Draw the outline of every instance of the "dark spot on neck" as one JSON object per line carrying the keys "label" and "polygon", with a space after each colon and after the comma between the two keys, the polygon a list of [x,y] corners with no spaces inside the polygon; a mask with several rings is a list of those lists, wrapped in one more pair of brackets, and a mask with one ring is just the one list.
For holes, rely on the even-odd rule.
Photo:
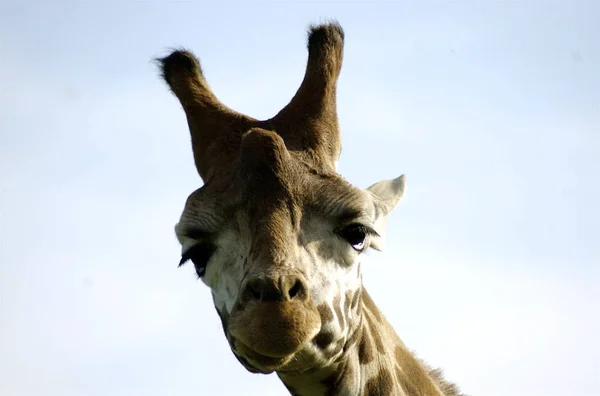
{"label": "dark spot on neck", "polygon": [[360,340],[358,347],[358,352],[359,362],[361,365],[365,365],[369,363],[373,360],[374,356],[374,350],[372,341],[367,328],[363,328]]}
{"label": "dark spot on neck", "polygon": [[330,332],[321,332],[313,339],[313,343],[320,349],[323,350],[327,348],[333,341],[334,339],[334,335]]}
{"label": "dark spot on neck", "polygon": [[367,381],[364,391],[364,396],[391,396],[393,392],[393,388],[394,384],[392,375],[389,370],[385,369],[381,369],[381,371],[375,376]]}
{"label": "dark spot on neck", "polygon": [[333,320],[333,313],[327,304],[323,303],[324,304],[320,304],[317,308],[318,312],[319,312],[322,323],[327,323]]}

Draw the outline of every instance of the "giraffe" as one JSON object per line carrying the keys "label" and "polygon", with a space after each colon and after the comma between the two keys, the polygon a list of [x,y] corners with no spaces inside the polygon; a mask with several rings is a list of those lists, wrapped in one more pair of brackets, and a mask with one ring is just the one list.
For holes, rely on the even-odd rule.
{"label": "giraffe", "polygon": [[189,195],[175,231],[182,250],[179,266],[191,261],[202,282],[210,288],[214,304],[231,350],[240,363],[251,373],[276,373],[290,394],[306,396],[333,395],[432,395],[459,396],[459,387],[442,379],[441,371],[432,369],[410,352],[363,287],[360,263],[361,256],[368,248],[382,250],[386,216],[399,202],[405,191],[405,176],[381,181],[365,189],[356,188],[337,173],[336,168],[341,149],[336,103],[336,87],[342,64],[344,31],[337,22],[310,26],[308,37],[308,59],[304,79],[289,103],[270,120],[258,120],[232,110],[220,102],[208,86],[197,58],[187,50],[176,50],[158,61],[163,78],[182,106],[188,122],[195,165],[204,184]]}

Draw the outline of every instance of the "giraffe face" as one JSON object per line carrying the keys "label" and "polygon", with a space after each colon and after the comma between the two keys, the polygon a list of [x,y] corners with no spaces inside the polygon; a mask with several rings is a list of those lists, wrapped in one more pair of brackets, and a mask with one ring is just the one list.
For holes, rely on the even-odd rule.
{"label": "giraffe face", "polygon": [[231,172],[209,181],[201,188],[190,195],[176,230],[182,249],[182,262],[192,261],[201,280],[211,288],[213,300],[232,350],[243,365],[252,372],[302,370],[326,365],[341,354],[354,318],[361,289],[360,256],[369,247],[379,248],[382,222],[386,213],[399,201],[404,185],[403,178],[379,183],[366,190],[356,188],[334,173],[319,173],[286,148],[280,137],[270,131],[254,130],[244,135],[241,153]]}

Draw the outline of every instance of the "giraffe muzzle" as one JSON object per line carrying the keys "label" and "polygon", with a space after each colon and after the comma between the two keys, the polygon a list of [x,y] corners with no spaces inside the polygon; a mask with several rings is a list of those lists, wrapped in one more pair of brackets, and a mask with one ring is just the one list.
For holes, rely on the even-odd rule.
{"label": "giraffe muzzle", "polygon": [[247,279],[242,285],[239,299],[232,309],[229,320],[229,332],[235,341],[236,352],[260,365],[272,368],[285,364],[296,353],[303,349],[320,331],[321,321],[317,308],[311,299],[307,284],[303,276],[294,274],[286,274],[278,276],[258,276]]}

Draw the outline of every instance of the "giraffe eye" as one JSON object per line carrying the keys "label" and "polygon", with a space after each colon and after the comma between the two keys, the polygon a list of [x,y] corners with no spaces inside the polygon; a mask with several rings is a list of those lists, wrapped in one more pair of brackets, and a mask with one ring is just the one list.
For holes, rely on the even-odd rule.
{"label": "giraffe eye", "polygon": [[216,249],[215,246],[209,243],[201,243],[192,247],[183,254],[179,266],[181,266],[189,260],[191,260],[195,267],[197,275],[200,277],[204,276],[208,262],[210,258]]}
{"label": "giraffe eye", "polygon": [[365,248],[365,242],[367,236],[370,232],[369,228],[363,225],[359,224],[352,224],[341,228],[337,230],[338,235],[345,239],[352,247],[352,248],[358,252],[362,252]]}

